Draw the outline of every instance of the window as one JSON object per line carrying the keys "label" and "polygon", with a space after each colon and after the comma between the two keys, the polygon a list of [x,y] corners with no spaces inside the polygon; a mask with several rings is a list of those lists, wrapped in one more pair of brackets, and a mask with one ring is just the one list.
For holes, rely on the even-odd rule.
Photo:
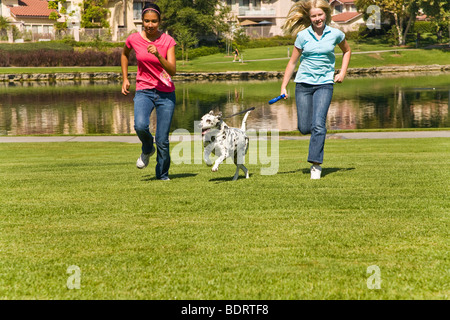
{"label": "window", "polygon": [[251,2],[254,8],[260,8],[261,6],[261,0],[251,0]]}
{"label": "window", "polygon": [[141,20],[142,18],[141,16],[143,8],[144,8],[144,3],[142,2],[134,2],[133,5],[133,19],[136,20]]}
{"label": "window", "polygon": [[342,13],[343,7],[342,5],[336,5],[334,8],[336,13]]}

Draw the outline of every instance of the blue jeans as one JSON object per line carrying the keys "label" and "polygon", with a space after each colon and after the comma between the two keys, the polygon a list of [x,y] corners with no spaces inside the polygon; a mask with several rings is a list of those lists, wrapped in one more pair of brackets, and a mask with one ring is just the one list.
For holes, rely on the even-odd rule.
{"label": "blue jeans", "polygon": [[321,164],[323,161],[324,147],[326,135],[326,118],[331,101],[333,92],[333,84],[313,85],[302,83],[297,83],[295,91],[296,103],[297,108],[298,126],[299,131],[303,134],[311,134],[309,147],[308,162]]}
{"label": "blue jeans", "polygon": [[134,128],[142,144],[142,151],[145,155],[151,153],[154,148],[153,143],[153,137],[149,130],[150,118],[152,112],[156,107],[156,130],[155,139],[157,152],[156,179],[163,179],[168,178],[168,173],[170,165],[169,134],[176,101],[175,92],[166,93],[158,91],[154,89],[137,90],[134,99]]}

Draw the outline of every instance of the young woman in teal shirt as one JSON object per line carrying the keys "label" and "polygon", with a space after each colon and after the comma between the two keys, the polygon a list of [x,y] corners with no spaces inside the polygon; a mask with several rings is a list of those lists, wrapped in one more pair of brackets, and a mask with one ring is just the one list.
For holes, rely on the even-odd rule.
{"label": "young woman in teal shirt", "polygon": [[[329,26],[331,22],[331,8],[327,0],[301,0],[292,6],[283,29],[292,34],[297,34],[292,55],[286,67],[280,93],[288,97],[286,88],[300,58],[300,64],[294,81],[296,85],[295,93],[297,109],[298,128],[302,134],[311,134],[308,157],[307,161],[311,163],[311,179],[320,179],[322,170],[320,166],[323,162],[324,146],[326,135],[326,119],[333,92],[333,84],[342,82],[345,78],[351,55],[351,50],[342,31]],[[342,66],[339,73],[335,75],[335,60],[334,49],[337,44],[343,52]]]}

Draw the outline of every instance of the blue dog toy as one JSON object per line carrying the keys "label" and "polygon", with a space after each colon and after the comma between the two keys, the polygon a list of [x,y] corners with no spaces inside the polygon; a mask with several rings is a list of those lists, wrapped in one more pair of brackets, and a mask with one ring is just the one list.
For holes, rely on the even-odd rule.
{"label": "blue dog toy", "polygon": [[285,97],[285,94],[281,95],[269,101],[269,104],[272,104],[276,102]]}

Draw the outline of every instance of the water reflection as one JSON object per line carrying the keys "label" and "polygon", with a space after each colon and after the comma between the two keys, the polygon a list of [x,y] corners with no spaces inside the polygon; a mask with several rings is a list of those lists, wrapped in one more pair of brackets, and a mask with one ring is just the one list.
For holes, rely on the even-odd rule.
{"label": "water reflection", "polygon": [[[120,92],[120,82],[65,81],[56,83],[42,82],[0,83],[0,134],[7,135],[48,134],[134,134],[133,121],[133,93],[125,97]],[[328,128],[333,130],[393,128],[436,128],[449,126],[448,111],[449,107],[450,78],[447,73],[435,76],[392,78],[372,78],[348,79],[342,84],[336,85],[333,99],[327,121]],[[177,105],[171,130],[183,128],[193,132],[195,122],[203,115],[211,110],[222,111],[224,115],[229,115],[251,107],[256,107],[248,120],[248,129],[278,129],[282,131],[297,131],[297,115],[294,96],[295,84],[291,83],[288,89],[289,99],[280,101],[273,105],[268,105],[267,101],[279,94],[280,81],[254,81],[179,82],[176,83]],[[229,125],[239,127],[242,119],[242,115],[227,119]],[[155,115],[151,116],[151,130],[155,129]]]}

